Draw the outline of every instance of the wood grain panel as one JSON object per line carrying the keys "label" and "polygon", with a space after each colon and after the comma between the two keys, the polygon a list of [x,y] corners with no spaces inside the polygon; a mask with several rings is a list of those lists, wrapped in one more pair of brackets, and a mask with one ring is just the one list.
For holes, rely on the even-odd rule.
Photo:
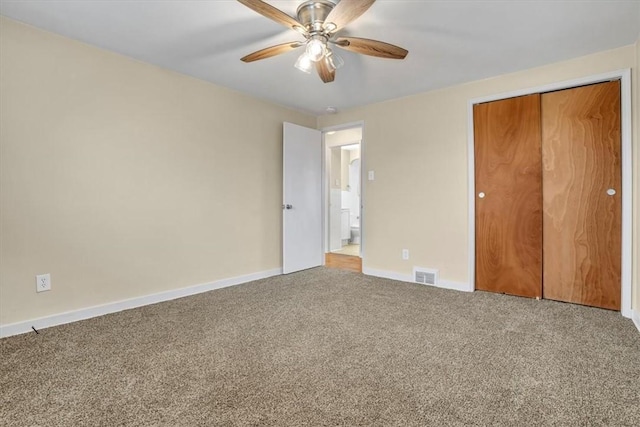
{"label": "wood grain panel", "polygon": [[291,28],[302,27],[302,25],[297,20],[271,5],[261,0],[237,0],[241,3],[260,14],[278,23]]}
{"label": "wood grain panel", "polygon": [[[621,290],[621,228],[620,83],[616,81],[542,94],[543,131],[542,129],[544,216],[544,270],[543,277],[545,298],[616,310],[620,310]],[[616,193],[613,197],[606,193],[611,187]]]}
{"label": "wood grain panel", "polygon": [[362,260],[360,257],[330,253],[326,253],[325,258],[325,267],[329,268],[333,268],[354,271],[360,273],[362,272]]}
{"label": "wood grain panel", "polygon": [[408,52],[406,49],[384,42],[369,39],[353,37],[342,37],[336,40],[336,44],[346,50],[362,54],[376,57],[394,59],[403,59],[407,56]]}
{"label": "wood grain panel", "polygon": [[252,53],[247,55],[240,60],[246,62],[253,62],[259,60],[264,59],[285,53],[295,49],[303,45],[303,43],[299,42],[291,42],[287,43],[281,44],[269,47]]}
{"label": "wood grain panel", "polygon": [[324,83],[329,83],[335,81],[335,69],[332,69],[326,57],[315,63],[317,72],[319,76]]}
{"label": "wood grain panel", "polygon": [[[474,105],[474,115],[476,205],[476,289],[529,297],[540,297],[542,293],[542,225],[540,105],[540,95],[537,94]],[[486,194],[485,198],[479,198],[480,191]]]}
{"label": "wood grain panel", "polygon": [[334,33],[366,12],[373,4],[376,0],[352,0],[348,1],[341,1],[335,6],[326,18],[325,23],[332,23],[337,27],[333,31]]}

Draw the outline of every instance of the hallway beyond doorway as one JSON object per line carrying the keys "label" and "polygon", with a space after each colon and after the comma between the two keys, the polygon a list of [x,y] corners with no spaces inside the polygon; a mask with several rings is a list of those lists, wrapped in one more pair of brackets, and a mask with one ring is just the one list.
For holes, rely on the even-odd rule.
{"label": "hallway beyond doorway", "polygon": [[325,253],[325,267],[329,268],[347,270],[362,273],[362,259],[356,256],[344,255],[333,253]]}

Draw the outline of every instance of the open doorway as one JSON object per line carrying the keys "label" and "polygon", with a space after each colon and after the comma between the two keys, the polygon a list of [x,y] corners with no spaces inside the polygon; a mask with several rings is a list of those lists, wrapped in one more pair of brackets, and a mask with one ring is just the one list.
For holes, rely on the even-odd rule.
{"label": "open doorway", "polygon": [[325,153],[325,182],[326,194],[325,227],[326,233],[325,240],[326,266],[361,271],[362,243],[362,126],[358,125],[353,127],[324,131]]}

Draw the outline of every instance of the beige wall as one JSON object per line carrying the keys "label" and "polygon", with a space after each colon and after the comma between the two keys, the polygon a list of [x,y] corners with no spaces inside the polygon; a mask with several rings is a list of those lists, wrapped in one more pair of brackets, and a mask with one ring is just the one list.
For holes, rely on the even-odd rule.
{"label": "beige wall", "polygon": [[330,173],[330,187],[336,189],[341,189],[342,183],[342,153],[340,147],[331,147]]}
{"label": "beige wall", "polygon": [[[221,279],[281,267],[281,230],[279,226],[281,213],[282,121],[288,121],[315,128],[365,120],[366,170],[376,170],[376,181],[366,181],[366,267],[408,274],[414,265],[441,269],[441,277],[449,281],[468,282],[467,187],[467,99],[576,78],[622,68],[634,68],[634,297],[636,310],[640,310],[640,281],[638,277],[640,184],[638,139],[640,44],[535,69],[373,105],[318,119],[247,97],[235,92],[0,18],[0,324],[6,324]],[[35,294],[34,275],[51,272],[54,291]],[[411,260],[401,261],[401,248],[411,249]]]}
{"label": "beige wall", "polygon": [[[368,106],[320,118],[319,127],[326,127],[364,120],[365,169],[375,171],[375,181],[365,181],[364,267],[411,275],[412,266],[439,268],[442,279],[468,284],[468,239],[467,106],[470,99],[582,77],[619,69],[637,67],[635,45],[617,49],[525,71]],[[636,251],[634,280],[636,307],[640,307]],[[403,261],[400,254],[403,248],[410,249],[410,260]],[[639,161],[636,148],[635,176],[637,181]],[[634,232],[635,247],[638,248],[638,226]],[[638,208],[633,212],[637,222]],[[634,120],[637,128],[638,118],[636,113]],[[636,137],[634,147],[638,146]]]}
{"label": "beige wall", "polygon": [[[260,101],[217,86],[110,53],[2,18],[0,22],[1,163],[0,188],[1,224],[0,325],[120,300],[281,267],[282,121],[288,121],[315,128],[316,118]],[[34,275],[51,272],[53,291],[36,294]]]}

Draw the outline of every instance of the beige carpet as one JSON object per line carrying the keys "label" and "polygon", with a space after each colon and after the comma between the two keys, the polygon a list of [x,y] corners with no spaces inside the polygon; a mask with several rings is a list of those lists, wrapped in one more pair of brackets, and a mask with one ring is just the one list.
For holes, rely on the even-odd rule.
{"label": "beige carpet", "polygon": [[469,294],[367,277],[355,273],[319,268],[72,324],[1,340],[0,426],[488,426],[639,426],[640,417],[640,335],[631,322],[614,312],[548,301],[538,301],[479,292]]}

